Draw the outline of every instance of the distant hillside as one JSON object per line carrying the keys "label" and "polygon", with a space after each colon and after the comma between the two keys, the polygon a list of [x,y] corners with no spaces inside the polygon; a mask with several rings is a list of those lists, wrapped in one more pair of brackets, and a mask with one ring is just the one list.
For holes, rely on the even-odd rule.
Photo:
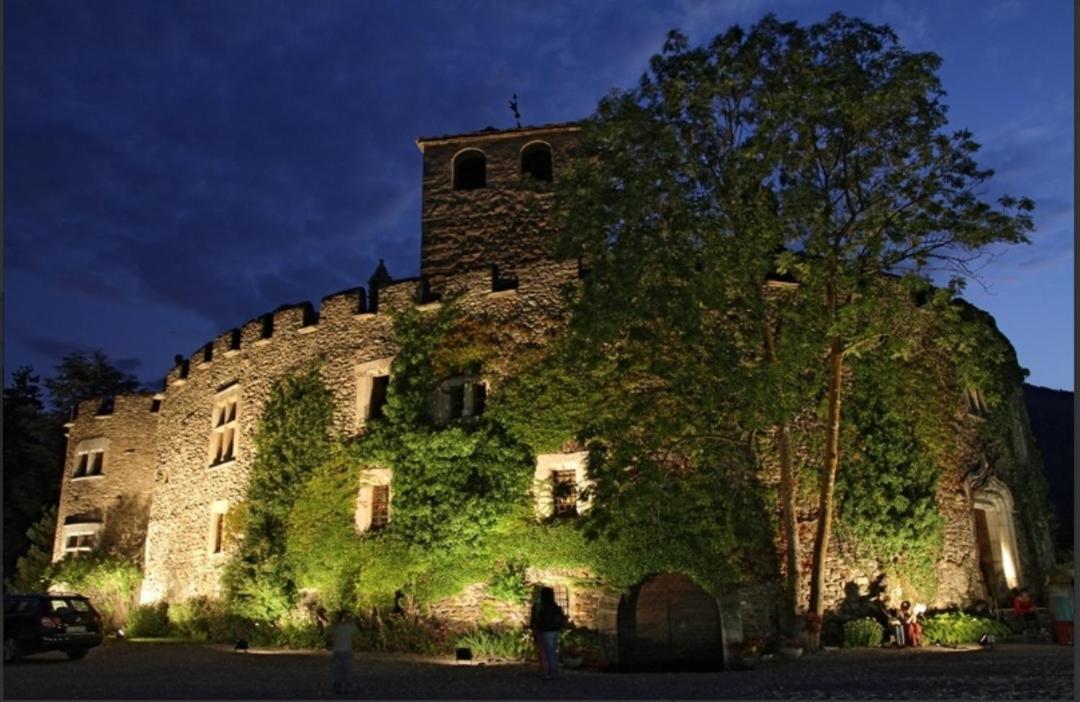
{"label": "distant hillside", "polygon": [[1050,498],[1057,512],[1059,523],[1057,542],[1059,548],[1072,550],[1074,542],[1073,534],[1074,512],[1074,393],[1024,384],[1023,389],[1024,397],[1032,428],[1043,457],[1046,476],[1049,486]]}

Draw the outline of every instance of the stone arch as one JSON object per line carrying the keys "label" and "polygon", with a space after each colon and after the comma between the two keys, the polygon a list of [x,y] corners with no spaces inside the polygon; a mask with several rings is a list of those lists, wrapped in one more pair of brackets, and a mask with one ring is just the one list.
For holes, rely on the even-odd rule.
{"label": "stone arch", "polygon": [[1014,504],[1011,493],[1005,484],[995,477],[991,477],[972,491],[973,520],[979,559],[979,565],[988,598],[1001,602],[1007,601],[1009,590],[1023,585],[1016,530],[1013,514]]}
{"label": "stone arch", "polygon": [[552,153],[550,145],[543,141],[532,141],[522,147],[520,154],[521,177],[531,177],[534,181],[553,182]]}
{"label": "stone arch", "polygon": [[469,190],[486,188],[486,156],[483,151],[473,148],[468,148],[457,153],[453,159],[453,190]]}
{"label": "stone arch", "polygon": [[724,668],[723,637],[720,606],[718,600],[685,575],[677,573],[660,573],[647,578],[623,597],[619,605],[618,616],[619,666],[626,670],[662,669],[667,670],[716,670]]}

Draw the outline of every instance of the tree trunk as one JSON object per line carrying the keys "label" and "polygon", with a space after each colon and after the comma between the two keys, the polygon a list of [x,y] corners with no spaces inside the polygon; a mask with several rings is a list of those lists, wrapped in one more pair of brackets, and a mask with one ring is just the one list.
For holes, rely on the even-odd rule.
{"label": "tree trunk", "polygon": [[795,497],[796,489],[796,478],[792,461],[788,425],[786,420],[780,422],[777,427],[777,440],[780,462],[780,490],[781,496],[784,534],[787,546],[784,612],[788,621],[786,635],[793,638],[798,636],[799,583],[800,579],[800,546],[797,526]]}
{"label": "tree trunk", "polygon": [[[795,497],[797,481],[792,460],[788,423],[785,419],[778,422],[775,428],[780,466],[780,489],[782,516],[782,529],[787,546],[786,563],[786,574],[781,623],[785,635],[794,638],[799,634],[798,625],[800,566],[800,545],[797,526]],[[775,363],[777,359],[776,354],[774,332],[768,319],[765,326],[765,337],[767,357],[770,363]]]}
{"label": "tree trunk", "polygon": [[[831,526],[834,507],[834,496],[836,476],[839,462],[840,436],[840,416],[842,393],[842,382],[844,359],[841,339],[834,338],[830,344],[829,357],[829,383],[827,401],[827,434],[825,452],[825,462],[822,475],[817,529],[814,550],[809,609],[819,624],[824,613],[824,592],[826,561],[831,532]],[[816,649],[820,643],[816,634],[810,644],[811,649]]]}

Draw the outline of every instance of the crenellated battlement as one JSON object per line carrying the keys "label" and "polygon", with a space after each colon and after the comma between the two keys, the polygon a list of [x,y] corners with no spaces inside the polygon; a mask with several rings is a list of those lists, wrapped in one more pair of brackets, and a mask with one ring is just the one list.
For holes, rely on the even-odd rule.
{"label": "crenellated battlement", "polygon": [[211,367],[215,362],[301,334],[317,334],[324,327],[363,335],[370,321],[379,316],[386,317],[410,308],[429,309],[444,300],[452,298],[476,304],[490,296],[525,296],[548,295],[578,278],[577,264],[573,262],[540,262],[523,269],[512,276],[503,276],[496,267],[474,270],[445,279],[439,293],[433,293],[423,276],[396,280],[379,288],[375,297],[362,286],[347,289],[323,297],[317,310],[310,301],[283,305],[270,312],[255,317],[238,327],[226,331],[198,347],[187,357],[177,356],[165,379],[165,391],[184,384],[196,374]]}

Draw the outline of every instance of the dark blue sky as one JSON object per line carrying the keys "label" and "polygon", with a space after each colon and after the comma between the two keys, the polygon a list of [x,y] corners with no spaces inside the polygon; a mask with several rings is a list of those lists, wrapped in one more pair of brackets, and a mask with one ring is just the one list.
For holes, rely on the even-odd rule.
{"label": "dark blue sky", "polygon": [[7,374],[25,363],[47,376],[65,351],[102,348],[116,363],[156,386],[176,353],[190,354],[215,335],[283,303],[311,300],[365,282],[381,256],[395,278],[417,274],[421,159],[415,137],[514,125],[505,101],[517,92],[525,124],[569,121],[587,116],[608,89],[633,85],[670,28],[680,28],[700,43],[734,23],[751,24],[767,12],[810,24],[837,10],[894,26],[908,49],[939,52],[952,126],[971,128],[984,147],[979,162],[999,172],[986,194],[1019,193],[1037,200],[1035,243],[1004,252],[982,272],[988,291],[973,283],[965,297],[994,314],[1036,384],[1073,389],[1073,5],[1072,1],[831,2],[775,0],[628,2],[623,0],[448,2],[229,0],[174,2],[8,0],[5,5],[4,363]]}

